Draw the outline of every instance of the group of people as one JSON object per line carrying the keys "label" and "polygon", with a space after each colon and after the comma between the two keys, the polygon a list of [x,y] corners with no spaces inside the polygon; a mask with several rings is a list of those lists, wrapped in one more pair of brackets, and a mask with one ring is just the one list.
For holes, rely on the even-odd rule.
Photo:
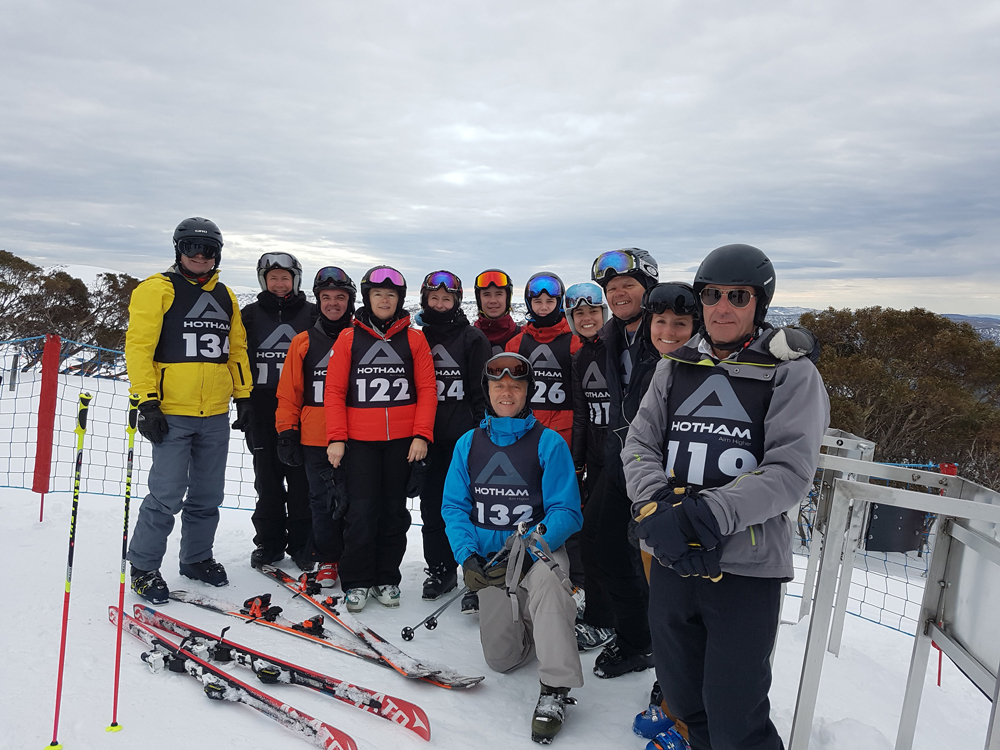
{"label": "group of people", "polygon": [[780,612],[781,583],[792,579],[790,511],[809,490],[830,410],[814,361],[819,348],[809,332],[796,328],[773,329],[764,319],[775,289],[774,267],[764,253],[750,245],[726,245],[707,255],[692,282],[660,282],[656,260],[639,248],[604,252],[593,261],[591,280],[568,287],[552,272],[535,273],[524,285],[526,322],[518,326],[511,314],[514,283],[506,272],[492,268],[475,277],[476,321],[462,312],[463,284],[453,272],[438,270],[424,277],[415,322],[405,308],[406,280],[395,267],[374,266],[356,284],[341,267],[322,267],[313,278],[314,305],[304,294],[302,267],[289,253],[265,253],[257,264],[261,293],[242,310],[218,277],[223,235],[212,221],[192,217],[176,227],[174,266],[142,282],[133,293],[125,352],[132,391],[140,397],[138,430],[154,444],[148,486],[128,548],[133,592],[160,605],[170,593],[160,570],[175,515],[181,512],[180,574],[218,587],[228,583],[227,574],[211,553],[224,492],[231,398],[253,459],[257,497],[251,566],[277,563],[287,555],[322,587],[342,586],[346,609],[358,613],[372,598],[385,607],[399,607],[402,562],[410,520],[406,497],[419,496],[426,575],[421,597],[433,601],[465,583],[462,613],[478,614],[483,653],[491,669],[506,673],[537,656],[541,690],[531,723],[532,739],[548,744],[561,728],[571,688],[583,686],[580,650],[602,647],[593,672],[607,679],[655,666],[657,682],[633,728],[658,747],[773,749],[783,745],[769,717],[770,660]]}

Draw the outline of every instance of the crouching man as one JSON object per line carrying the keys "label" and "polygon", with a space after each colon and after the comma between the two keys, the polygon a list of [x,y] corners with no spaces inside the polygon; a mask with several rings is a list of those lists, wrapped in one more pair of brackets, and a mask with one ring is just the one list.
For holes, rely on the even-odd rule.
{"label": "crouching man", "polygon": [[[541,692],[532,720],[532,739],[547,745],[561,728],[570,689],[584,684],[574,628],[576,609],[565,574],[570,569],[563,543],[583,526],[579,493],[570,449],[558,433],[541,425],[527,406],[527,396],[534,380],[531,364],[519,354],[501,353],[487,361],[482,383],[487,396],[487,415],[479,427],[464,434],[457,442],[445,484],[442,513],[455,559],[463,562],[465,585],[479,593],[481,643],[488,666],[501,673],[518,668],[537,654]],[[544,534],[550,565],[531,552],[534,541],[523,556],[524,538],[510,539],[521,523]],[[491,565],[489,561],[498,553],[512,548],[509,558],[503,554]]]}

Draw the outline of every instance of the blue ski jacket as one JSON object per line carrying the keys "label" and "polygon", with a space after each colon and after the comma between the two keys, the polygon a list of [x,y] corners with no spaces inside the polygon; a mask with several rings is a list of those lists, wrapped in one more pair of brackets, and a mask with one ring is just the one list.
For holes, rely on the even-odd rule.
{"label": "blue ski jacket", "polygon": [[[545,539],[552,550],[563,545],[568,537],[582,528],[581,500],[570,450],[565,440],[555,431],[545,428],[539,440],[539,458],[542,469],[542,488],[544,511]],[[442,515],[446,525],[446,531],[455,559],[461,564],[474,553],[486,556],[502,549],[512,531],[490,530],[475,526],[470,519],[473,507],[468,466],[468,458],[475,430],[470,430],[461,436],[457,442],[444,487],[442,506]],[[486,431],[492,443],[502,446],[511,445],[525,435],[536,423],[535,417],[530,413],[525,419],[491,417],[487,416],[480,424]]]}

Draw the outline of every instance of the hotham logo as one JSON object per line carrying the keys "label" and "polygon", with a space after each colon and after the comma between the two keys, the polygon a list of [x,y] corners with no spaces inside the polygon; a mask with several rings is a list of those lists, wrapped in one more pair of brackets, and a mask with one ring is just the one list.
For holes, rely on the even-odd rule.
{"label": "hotham logo", "polygon": [[459,368],[459,364],[454,359],[447,350],[443,344],[436,344],[431,350],[435,368],[438,369]]}
{"label": "hotham logo", "polygon": [[[680,416],[723,419],[748,423],[752,421],[736,395],[726,376],[721,374],[716,374],[711,376],[693,393],[681,404],[674,416]],[[705,403],[713,396],[717,404]]]}
{"label": "hotham logo", "polygon": [[476,484],[488,484],[514,486],[524,486],[528,485],[514,467],[506,454],[497,452],[490,460],[477,477]]}
{"label": "hotham logo", "polygon": [[529,360],[534,369],[560,369],[560,364],[550,348],[547,344],[540,344],[530,353]]}
{"label": "hotham logo", "polygon": [[219,320],[228,322],[230,317],[223,309],[210,293],[203,291],[201,295],[186,315],[186,319],[202,319]]}
{"label": "hotham logo", "polygon": [[260,346],[260,350],[280,350],[287,351],[290,345],[291,340],[295,337],[296,333],[295,329],[289,324],[283,324],[278,326],[275,330]]}
{"label": "hotham logo", "polygon": [[403,361],[387,342],[383,341],[377,341],[366,353],[359,364],[363,366],[380,366],[403,365]]}
{"label": "hotham logo", "polygon": [[607,383],[596,361],[594,361],[588,367],[582,379],[582,388],[585,390],[602,390],[607,389]]}

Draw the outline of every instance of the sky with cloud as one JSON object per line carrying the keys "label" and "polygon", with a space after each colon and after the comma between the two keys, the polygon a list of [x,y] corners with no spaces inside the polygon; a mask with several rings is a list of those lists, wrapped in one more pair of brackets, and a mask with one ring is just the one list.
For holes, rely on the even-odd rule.
{"label": "sky with cloud", "polygon": [[522,280],[535,270],[555,270],[569,284],[588,278],[590,262],[601,251],[628,246],[645,247],[660,261],[661,278],[689,279],[708,250],[735,241],[764,248],[779,269],[776,305],[925,307],[940,312],[1000,314],[1000,85],[1000,5],[994,2],[648,2],[267,2],[158,3],[7,0],[0,31],[0,247],[41,264],[89,262],[144,277],[172,262],[171,232],[181,218],[199,214],[218,222],[226,238],[223,279],[253,286],[255,258],[267,250],[294,251],[310,274],[321,265],[341,264],[357,278],[376,262],[397,265],[415,289],[424,273],[445,266],[470,282],[477,271],[497,265]]}

